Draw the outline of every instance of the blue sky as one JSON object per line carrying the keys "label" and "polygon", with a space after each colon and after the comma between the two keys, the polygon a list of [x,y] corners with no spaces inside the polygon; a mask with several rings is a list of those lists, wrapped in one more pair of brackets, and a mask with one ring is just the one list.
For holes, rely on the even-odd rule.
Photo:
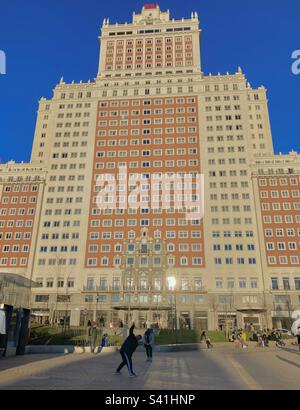
{"label": "blue sky", "polygon": [[[110,17],[110,23],[131,21],[132,11],[139,11],[144,4],[152,1],[126,0],[42,0],[11,0],[0,3],[0,50],[4,50],[7,56],[7,76],[0,75],[0,161],[4,162],[10,159],[29,161],[34,131],[38,101],[42,96],[51,97],[53,88],[63,74],[66,81],[76,81],[93,79],[97,73],[99,48],[98,37],[103,18]],[[264,84],[268,90],[269,103],[274,142],[276,152],[287,152],[293,148],[300,152],[300,76],[293,75],[291,69],[292,62],[291,55],[293,51],[300,48],[300,0],[183,0],[160,0],[159,4],[163,10],[170,9],[173,18],[189,17],[192,11],[197,11],[201,22],[202,30],[202,66],[205,73],[217,73],[236,72],[238,65],[242,67],[253,88]]]}

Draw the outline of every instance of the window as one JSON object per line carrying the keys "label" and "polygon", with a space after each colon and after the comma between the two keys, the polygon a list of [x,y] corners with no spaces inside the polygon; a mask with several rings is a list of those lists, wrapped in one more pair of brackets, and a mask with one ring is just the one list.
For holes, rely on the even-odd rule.
{"label": "window", "polygon": [[112,300],[111,298],[112,302],[113,303],[119,303],[120,299],[120,295],[118,294],[112,294]]}
{"label": "window", "polygon": [[220,304],[227,305],[229,306],[232,305],[232,296],[230,295],[219,295],[218,300]]}
{"label": "window", "polygon": [[46,283],[46,287],[49,288],[53,288],[53,279],[48,279]]}
{"label": "window", "polygon": [[251,288],[253,289],[257,289],[258,287],[258,283],[257,279],[251,279]]}
{"label": "window", "polygon": [[274,298],[274,302],[278,304],[289,305],[291,304],[291,301],[290,296],[284,295],[275,295]]}
{"label": "window", "polygon": [[94,278],[88,278],[87,281],[87,289],[90,290],[94,288]]}
{"label": "window", "polygon": [[107,290],[107,279],[105,278],[100,278],[100,290]]}
{"label": "window", "polygon": [[155,278],[154,281],[154,288],[156,291],[160,291],[161,289],[161,279],[159,278]]}
{"label": "window", "polygon": [[290,290],[290,283],[289,278],[283,278],[283,284],[284,290]]}
{"label": "window", "polygon": [[49,301],[49,295],[36,295],[35,298],[35,302],[37,302],[44,303]]}
{"label": "window", "polygon": [[195,304],[200,304],[204,303],[204,296],[202,295],[196,295],[195,294],[194,299]]}
{"label": "window", "polygon": [[189,283],[188,279],[182,279],[181,282],[181,290],[189,290]]}
{"label": "window", "polygon": [[246,279],[241,278],[240,280],[239,278],[239,288],[242,289],[246,288]]}
{"label": "window", "polygon": [[257,303],[257,296],[243,296],[242,299],[242,303],[245,304],[253,304]]}
{"label": "window", "polygon": [[276,278],[271,278],[271,284],[272,290],[278,290],[279,288],[278,283],[278,279]]}
{"label": "window", "polygon": [[217,278],[216,281],[216,288],[219,289],[223,288],[223,280],[219,278]]}
{"label": "window", "polygon": [[98,295],[97,298],[97,302],[100,303],[106,303],[107,301],[107,295]]}
{"label": "window", "polygon": [[139,298],[139,302],[142,303],[148,303],[148,295],[140,295]]}
{"label": "window", "polygon": [[234,287],[234,279],[228,278],[227,283],[227,288],[229,289],[233,289]]}
{"label": "window", "polygon": [[73,279],[69,279],[71,280],[68,280],[67,284],[68,288],[74,288],[75,284],[75,281]]}

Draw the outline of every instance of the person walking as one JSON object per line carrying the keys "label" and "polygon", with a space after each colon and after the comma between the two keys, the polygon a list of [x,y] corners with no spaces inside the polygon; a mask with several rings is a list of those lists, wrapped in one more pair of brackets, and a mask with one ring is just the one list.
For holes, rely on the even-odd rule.
{"label": "person walking", "polygon": [[264,347],[264,342],[262,337],[260,333],[258,333],[257,336],[257,346],[260,347]]}
{"label": "person walking", "polygon": [[258,341],[258,333],[257,335],[256,331],[253,332],[252,340],[257,343]]}
{"label": "person walking", "polygon": [[242,348],[246,348],[247,346],[247,345],[244,339],[243,334],[244,333],[239,333],[237,338],[240,343],[240,344]]}
{"label": "person walking", "polygon": [[147,360],[147,362],[152,362],[153,360],[153,353],[154,337],[154,333],[152,328],[148,328],[145,333],[144,336],[144,346],[146,350]]}
{"label": "person walking", "polygon": [[285,343],[282,338],[282,336],[280,332],[281,331],[276,331],[275,334],[276,347],[285,347],[286,344]]}
{"label": "person walking", "polygon": [[263,341],[265,347],[269,347],[269,341],[266,333],[263,333],[262,337]]}
{"label": "person walking", "polygon": [[233,342],[234,343],[236,339],[236,336],[234,332],[232,332],[229,338],[229,342]]}
{"label": "person walking", "polygon": [[143,339],[141,335],[136,336],[135,337],[134,332],[135,325],[134,322],[130,329],[129,335],[121,347],[120,352],[122,358],[122,362],[121,363],[118,367],[115,373],[116,375],[120,375],[121,371],[124,366],[127,366],[129,374],[129,377],[137,377],[133,370],[132,356],[139,344],[139,341]]}
{"label": "person walking", "polygon": [[204,330],[201,334],[200,339],[200,341],[201,343],[206,341],[206,334]]}
{"label": "person walking", "polygon": [[205,341],[208,349],[213,348],[213,346],[209,337],[208,338],[207,336]]}
{"label": "person walking", "polygon": [[101,316],[99,320],[100,326],[101,327],[105,327],[105,322],[103,316]]}
{"label": "person walking", "polygon": [[102,349],[104,347],[108,347],[109,343],[108,338],[108,334],[106,333],[104,333],[102,337],[101,344]]}

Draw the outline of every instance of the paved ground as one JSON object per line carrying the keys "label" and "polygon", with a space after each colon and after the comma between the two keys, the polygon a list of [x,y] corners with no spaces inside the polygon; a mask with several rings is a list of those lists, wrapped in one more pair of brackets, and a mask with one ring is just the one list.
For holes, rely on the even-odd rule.
{"label": "paved ground", "polygon": [[88,354],[52,355],[29,355],[22,357],[0,359],[0,390],[8,389],[61,390],[69,389],[100,390],[122,390],[201,389],[300,389],[300,354],[295,346],[283,349],[242,349],[218,348],[196,352],[164,353],[156,353],[154,362],[150,365],[145,362],[145,357],[143,353],[136,353],[134,357],[135,370],[138,375],[138,379],[129,379],[124,367],[122,376],[116,376],[112,374],[120,360],[119,353],[100,354],[95,356]]}

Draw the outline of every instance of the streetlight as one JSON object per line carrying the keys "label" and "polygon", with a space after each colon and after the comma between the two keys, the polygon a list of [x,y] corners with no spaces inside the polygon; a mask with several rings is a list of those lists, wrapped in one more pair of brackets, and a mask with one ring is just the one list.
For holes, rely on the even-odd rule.
{"label": "streetlight", "polygon": [[64,330],[65,332],[68,324],[69,328],[70,326],[70,317],[69,319],[69,323],[67,324],[67,321],[69,309],[69,296],[72,297],[69,294],[69,284],[70,280],[72,277],[72,272],[71,270],[71,275],[68,275],[66,282],[66,300],[65,302],[66,306],[65,311],[64,326]]}
{"label": "streetlight", "polygon": [[58,269],[57,271],[55,281],[56,279],[56,299],[53,312],[52,325],[54,322],[55,317],[57,322],[57,320],[56,316],[59,317],[58,313],[57,315],[58,299],[59,290],[58,292],[59,285],[58,287],[58,282],[61,277],[62,270],[61,259],[60,255],[59,255],[56,253],[55,253]]}
{"label": "streetlight", "polygon": [[128,325],[131,324],[131,304],[132,288],[132,272],[130,268],[129,275],[129,300],[128,317]]}
{"label": "streetlight", "polygon": [[96,299],[96,305],[95,303],[96,310],[95,315],[95,319],[97,322],[98,324],[98,307],[100,296],[99,292],[97,292]]}
{"label": "streetlight", "polygon": [[[173,325],[173,331],[174,329],[177,331],[177,321],[176,302],[176,278],[173,276],[171,276],[167,278],[168,283],[168,287],[173,293],[171,299],[171,309]],[[174,316],[176,317],[173,317],[173,297],[174,299],[174,305],[175,309]],[[177,337],[177,332],[176,333],[176,339]],[[175,319],[175,323],[174,321]]]}

